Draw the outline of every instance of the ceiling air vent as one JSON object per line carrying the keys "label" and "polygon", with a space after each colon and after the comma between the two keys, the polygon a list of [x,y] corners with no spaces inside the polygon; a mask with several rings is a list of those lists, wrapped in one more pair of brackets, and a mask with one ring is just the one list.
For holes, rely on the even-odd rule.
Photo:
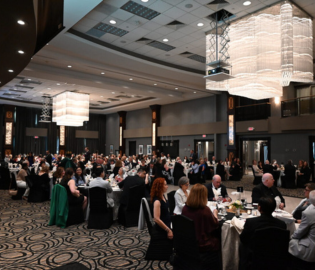
{"label": "ceiling air vent", "polygon": [[228,6],[226,5],[230,5],[230,3],[224,0],[216,0],[212,1],[205,5],[209,8],[215,11],[221,10],[222,8]]}
{"label": "ceiling air vent", "polygon": [[30,83],[39,85],[43,83],[39,81],[26,80],[24,79],[19,82],[22,84],[30,84]]}
{"label": "ceiling air vent", "polygon": [[214,21],[218,20],[218,23],[220,23],[224,21],[232,19],[235,15],[231,13],[224,9],[223,9],[219,10],[219,11],[212,14],[206,17],[208,19]]}
{"label": "ceiling air vent", "polygon": [[111,102],[103,101],[99,101],[99,103],[104,104],[109,104]]}
{"label": "ceiling air vent", "polygon": [[34,87],[22,85],[15,85],[15,87],[24,88],[29,89],[33,89]]}
{"label": "ceiling air vent", "polygon": [[20,95],[18,94],[4,93],[3,92],[3,96],[7,96],[16,97],[20,97]]}
{"label": "ceiling air vent", "polygon": [[87,34],[98,37],[100,37],[105,34],[108,33],[121,37],[125,35],[129,32],[120,28],[110,25],[103,23],[98,23],[98,24],[88,31]]}
{"label": "ceiling air vent", "polygon": [[166,25],[165,26],[174,30],[177,30],[185,26],[185,24],[176,20],[175,20],[171,22]]}
{"label": "ceiling air vent", "polygon": [[132,96],[126,95],[120,95],[116,96],[116,98],[132,98]]}
{"label": "ceiling air vent", "polygon": [[188,58],[192,60],[194,60],[201,63],[205,63],[206,62],[206,58],[202,56],[201,56],[187,51],[182,53],[179,55],[187,58]]}
{"label": "ceiling air vent", "polygon": [[149,46],[165,51],[169,51],[175,49],[176,47],[162,43],[158,41],[153,41],[153,42],[146,44]]}
{"label": "ceiling air vent", "polygon": [[120,99],[112,98],[108,98],[109,101],[114,101],[112,102],[119,101],[120,101]]}
{"label": "ceiling air vent", "polygon": [[139,16],[148,20],[151,20],[159,15],[160,15],[160,13],[142,5],[132,1],[129,1],[120,8],[135,15]]}

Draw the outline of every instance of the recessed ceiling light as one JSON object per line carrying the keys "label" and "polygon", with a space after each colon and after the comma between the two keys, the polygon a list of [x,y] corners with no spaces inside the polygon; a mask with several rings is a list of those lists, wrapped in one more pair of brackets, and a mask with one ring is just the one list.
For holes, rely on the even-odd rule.
{"label": "recessed ceiling light", "polygon": [[7,70],[12,73],[13,72],[15,72],[11,69]]}
{"label": "recessed ceiling light", "polygon": [[57,85],[60,85],[60,83],[57,83]]}
{"label": "recessed ceiling light", "polygon": [[31,79],[27,79],[30,81],[31,81]]}
{"label": "recessed ceiling light", "polygon": [[42,93],[44,92],[39,92]]}
{"label": "recessed ceiling light", "polygon": [[99,96],[102,97],[104,96]]}
{"label": "recessed ceiling light", "polygon": [[51,88],[46,88],[49,90],[51,90]]}
{"label": "recessed ceiling light", "polygon": [[247,6],[251,5],[251,1],[247,1],[243,2],[244,7],[245,6]]}
{"label": "recessed ceiling light", "polygon": [[104,75],[106,73],[103,72],[100,74]]}
{"label": "recessed ceiling light", "polygon": [[170,41],[166,38],[162,40],[164,41],[162,42],[166,42]]}
{"label": "recessed ceiling light", "polygon": [[196,92],[192,92],[195,94],[196,94]]}
{"label": "recessed ceiling light", "polygon": [[156,86],[158,84],[155,83],[154,85]]}
{"label": "recessed ceiling light", "polygon": [[112,94],[115,94],[115,92],[112,92]]}
{"label": "recessed ceiling light", "polygon": [[114,20],[110,20],[111,25],[112,24],[116,24],[116,21]]}
{"label": "recessed ceiling light", "polygon": [[173,97],[173,95],[171,94],[168,95],[171,97]]}
{"label": "recessed ceiling light", "polygon": [[131,77],[129,80],[133,80]]}
{"label": "recessed ceiling light", "polygon": [[20,50],[17,52],[20,54],[24,54],[24,51]]}
{"label": "recessed ceiling light", "polygon": [[175,88],[175,90],[178,90],[178,88]]}
{"label": "recessed ceiling light", "polygon": [[70,65],[68,65],[68,68],[72,68],[72,66]]}
{"label": "recessed ceiling light", "polygon": [[141,0],[141,1],[146,3],[147,2],[150,0]]}
{"label": "recessed ceiling light", "polygon": [[49,44],[50,43],[45,44],[48,46]]}
{"label": "recessed ceiling light", "polygon": [[18,20],[17,23],[21,25],[25,25],[25,22],[22,20]]}
{"label": "recessed ceiling light", "polygon": [[204,26],[204,24],[202,23],[198,23],[197,26],[200,27]]}

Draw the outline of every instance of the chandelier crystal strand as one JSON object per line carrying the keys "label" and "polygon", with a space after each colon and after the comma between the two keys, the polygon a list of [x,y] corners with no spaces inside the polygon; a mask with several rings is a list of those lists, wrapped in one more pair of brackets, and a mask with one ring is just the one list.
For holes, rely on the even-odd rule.
{"label": "chandelier crystal strand", "polygon": [[57,125],[70,126],[83,126],[83,122],[89,120],[89,95],[85,94],[70,92],[65,92],[53,98],[53,122],[57,122]]}
{"label": "chandelier crystal strand", "polygon": [[50,106],[51,98],[47,96],[43,96],[42,115],[41,113],[39,122],[42,122],[47,123],[51,122],[50,117],[51,119],[50,112]]}
{"label": "chandelier crystal strand", "polygon": [[293,19],[292,14],[293,16],[293,11],[292,6],[288,3],[284,3],[281,7],[280,11],[281,19],[281,70],[282,68],[281,85],[284,86],[289,86],[293,73]]}

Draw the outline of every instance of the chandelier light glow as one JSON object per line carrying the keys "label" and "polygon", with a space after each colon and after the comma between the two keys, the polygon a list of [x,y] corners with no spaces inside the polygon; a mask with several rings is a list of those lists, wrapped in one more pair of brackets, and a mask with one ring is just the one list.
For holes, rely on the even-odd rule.
{"label": "chandelier light glow", "polygon": [[[228,61],[230,65],[227,69],[234,78],[222,81],[211,81],[208,77],[206,81],[206,88],[210,90],[224,90],[232,94],[258,100],[259,99],[273,98],[282,96],[282,86],[288,86],[292,81],[305,83],[313,81],[313,27],[311,18],[304,12],[294,5],[286,1],[255,13],[240,20],[230,24],[229,31],[229,48],[228,52],[230,57]],[[207,48],[206,55],[208,63],[212,61],[213,55],[217,49],[220,53],[221,48],[212,46],[212,41],[215,35],[212,33],[206,36],[206,44]],[[209,69],[214,68],[214,66],[206,66],[207,75]],[[222,34],[215,37],[221,40]]]}
{"label": "chandelier light glow", "polygon": [[53,117],[52,121],[57,123],[57,125],[64,126],[83,126],[83,122],[89,120],[89,95],[85,94],[70,92],[65,92],[58,95],[53,98]]}

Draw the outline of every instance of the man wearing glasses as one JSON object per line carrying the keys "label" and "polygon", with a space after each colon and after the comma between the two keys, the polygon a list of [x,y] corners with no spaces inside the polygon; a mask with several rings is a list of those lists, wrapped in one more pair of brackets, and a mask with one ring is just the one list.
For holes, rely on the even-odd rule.
{"label": "man wearing glasses", "polygon": [[313,190],[315,190],[315,183],[307,183],[305,186],[304,192],[305,196],[305,199],[301,200],[301,201],[297,207],[293,210],[292,214],[294,218],[295,218],[297,223],[301,223],[302,213],[310,204],[309,197],[310,192]]}
{"label": "man wearing glasses", "polygon": [[264,173],[262,177],[262,183],[253,188],[252,195],[252,203],[258,203],[259,199],[262,197],[271,197],[278,201],[280,209],[284,209],[285,205],[285,201],[282,195],[278,189],[274,186],[274,181],[272,174],[268,173]]}

